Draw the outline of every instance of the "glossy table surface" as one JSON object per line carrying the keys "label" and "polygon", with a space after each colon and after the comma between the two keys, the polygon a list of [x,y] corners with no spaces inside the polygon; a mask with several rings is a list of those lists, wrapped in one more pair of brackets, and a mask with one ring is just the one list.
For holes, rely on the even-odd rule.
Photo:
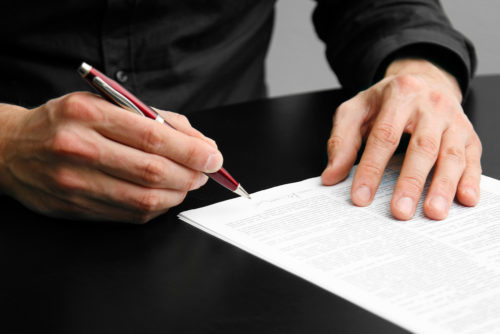
{"label": "glossy table surface", "polygon": [[[405,333],[402,329],[322,289],[179,221],[176,215],[181,211],[202,206],[233,197],[231,193],[210,181],[204,188],[190,193],[183,204],[145,225],[134,225],[56,220],[38,215],[24,208],[14,200],[2,196],[0,226],[0,331],[6,333],[25,332],[76,333],[364,333]],[[251,192],[319,175],[326,162],[325,144],[329,135],[333,111],[346,97],[341,90],[331,90],[252,102],[195,113],[189,117],[193,125],[216,140],[225,157],[225,167]],[[464,107],[483,142],[483,173],[500,179],[500,158],[498,146],[500,139],[500,76],[477,77]]]}

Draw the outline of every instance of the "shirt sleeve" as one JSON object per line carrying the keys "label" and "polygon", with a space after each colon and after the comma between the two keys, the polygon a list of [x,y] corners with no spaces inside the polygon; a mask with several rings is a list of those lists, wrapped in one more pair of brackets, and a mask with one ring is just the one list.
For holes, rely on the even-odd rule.
{"label": "shirt sleeve", "polygon": [[354,0],[350,1],[340,0],[316,0],[317,5],[313,14],[313,20],[317,34],[325,42],[327,59],[343,87],[351,91],[358,91],[368,87],[381,78],[390,62],[399,57],[417,57],[426,59],[439,65],[456,77],[465,97],[471,79],[475,71],[477,61],[473,45],[467,38],[453,28],[438,0],[412,0],[408,1],[388,0]]}

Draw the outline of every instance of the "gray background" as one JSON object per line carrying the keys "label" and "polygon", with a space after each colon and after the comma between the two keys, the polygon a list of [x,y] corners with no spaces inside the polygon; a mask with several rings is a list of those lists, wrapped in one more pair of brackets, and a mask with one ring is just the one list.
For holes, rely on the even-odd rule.
{"label": "gray background", "polygon": [[[314,32],[311,17],[315,2],[311,0],[278,0],[277,5],[275,30],[267,61],[267,79],[270,95],[275,96],[325,89],[340,86],[325,59],[323,45]],[[479,59],[477,74],[500,74],[500,0],[441,0],[442,4],[452,23],[455,27],[474,42]]]}

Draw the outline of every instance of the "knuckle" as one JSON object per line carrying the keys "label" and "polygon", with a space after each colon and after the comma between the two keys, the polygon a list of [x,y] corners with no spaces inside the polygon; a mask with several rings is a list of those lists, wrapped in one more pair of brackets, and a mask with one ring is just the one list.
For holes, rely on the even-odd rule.
{"label": "knuckle", "polygon": [[185,178],[181,181],[180,189],[178,190],[185,191],[187,191],[186,192],[192,189],[194,189],[198,181],[198,174],[195,172],[193,172],[189,177]]}
{"label": "knuckle", "polygon": [[419,77],[415,75],[409,74],[402,74],[404,75],[400,75],[396,76],[392,82],[392,85],[394,85],[396,89],[403,93],[412,93],[416,91],[420,90],[423,88],[424,84],[423,80]]}
{"label": "knuckle", "polygon": [[452,98],[450,94],[443,91],[439,89],[434,89],[429,91],[428,96],[428,100],[430,104],[435,112],[448,113],[451,111],[455,116],[458,122],[462,121],[464,115],[462,107],[457,100]]}
{"label": "knuckle", "polygon": [[336,135],[334,135],[330,137],[327,142],[327,146],[330,150],[334,150],[334,151],[342,147],[344,143],[344,139],[340,136]]}
{"label": "knuckle", "polygon": [[190,125],[190,123],[188,119],[185,115],[181,114],[178,114],[176,113],[177,116],[176,116],[179,122],[184,123],[182,124]]}
{"label": "knuckle", "polygon": [[159,215],[167,211],[172,207],[176,206],[183,202],[188,192],[175,191],[170,193],[168,200],[168,203],[164,203],[161,201],[159,196],[151,192],[148,192],[142,195],[138,202],[136,206],[137,211],[132,215],[132,222],[139,224],[144,224]]}
{"label": "knuckle", "polygon": [[145,161],[142,167],[142,179],[149,184],[157,184],[161,183],[164,179],[164,173],[165,167],[163,163],[158,160],[154,159],[149,159]]}
{"label": "knuckle", "polygon": [[456,190],[456,183],[451,180],[449,176],[444,175],[439,177],[434,181],[440,190],[441,189],[445,190],[446,193],[454,193]]}
{"label": "knuckle", "polygon": [[444,150],[440,152],[440,159],[452,160],[461,165],[465,164],[465,153],[463,149],[458,147],[459,146],[449,146],[444,149]]}
{"label": "knuckle", "polygon": [[417,152],[421,152],[425,154],[430,157],[434,158],[437,156],[439,149],[439,144],[437,140],[432,136],[423,134],[419,134],[411,141],[410,150]]}
{"label": "knuckle", "polygon": [[393,125],[389,123],[384,122],[375,126],[372,130],[370,135],[373,139],[375,143],[381,146],[385,147],[389,146],[390,147],[396,147],[399,142],[399,135]]}
{"label": "knuckle", "polygon": [[87,108],[87,106],[84,102],[83,99],[80,94],[76,93],[74,94],[70,94],[65,96],[61,98],[60,103],[61,112],[63,112],[63,115],[69,116],[78,115],[80,110]]}
{"label": "knuckle", "polygon": [[438,107],[450,105],[450,101],[451,102],[446,94],[439,90],[431,90],[429,93],[429,100],[432,105],[436,108]]}
{"label": "knuckle", "polygon": [[49,141],[48,140],[47,148],[51,153],[60,157],[75,158],[79,158],[88,161],[100,161],[101,153],[99,146],[89,141],[83,141],[77,134],[70,130],[66,129],[59,129]]}
{"label": "knuckle", "polygon": [[159,151],[160,147],[163,145],[163,141],[160,135],[157,130],[153,127],[151,126],[144,130],[141,140],[142,144],[144,150],[155,153]]}
{"label": "knuckle", "polygon": [[362,168],[363,172],[368,174],[372,176],[373,177],[377,178],[381,177],[384,171],[384,169],[378,165],[372,162],[362,162],[359,167]]}
{"label": "knuckle", "polygon": [[334,121],[337,122],[342,119],[347,115],[353,112],[356,107],[356,98],[359,94],[354,97],[348,100],[341,103],[337,108],[334,115]]}
{"label": "knuckle", "polygon": [[409,191],[413,194],[417,194],[421,192],[424,186],[425,181],[424,177],[409,175],[403,175],[401,176],[400,177],[400,183],[403,188],[407,191]]}
{"label": "knuckle", "polygon": [[352,104],[352,100],[348,100],[343,102],[338,106],[335,114],[338,115],[336,114],[347,112],[350,108]]}
{"label": "knuckle", "polygon": [[65,155],[72,154],[74,150],[75,145],[74,144],[77,139],[74,134],[69,131],[65,130],[58,130],[50,140],[49,140],[47,145],[49,150],[54,153],[61,155]]}
{"label": "knuckle", "polygon": [[161,208],[162,202],[160,197],[155,191],[151,190],[146,190],[136,199],[134,204],[135,208],[139,211],[140,215],[151,213],[157,211]]}
{"label": "knuckle", "polygon": [[67,168],[59,168],[54,171],[53,177],[53,181],[52,190],[60,193],[67,194],[71,194],[77,191],[83,190],[88,188],[88,187],[82,178],[74,172]]}
{"label": "knuckle", "polygon": [[102,115],[97,108],[93,108],[90,102],[88,94],[79,92],[62,96],[58,110],[61,116],[66,119],[71,119],[93,121],[102,121]]}
{"label": "knuckle", "polygon": [[186,149],[184,153],[184,162],[186,166],[191,167],[195,167],[193,168],[198,169],[202,170],[203,166],[197,166],[197,161],[199,161],[200,157],[204,156],[200,150],[199,150],[197,145],[191,144],[192,145],[187,145]]}

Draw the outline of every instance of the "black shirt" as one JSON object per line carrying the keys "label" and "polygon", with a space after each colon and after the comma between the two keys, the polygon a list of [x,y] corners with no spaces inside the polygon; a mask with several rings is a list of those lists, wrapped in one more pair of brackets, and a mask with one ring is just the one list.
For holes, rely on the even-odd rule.
{"label": "black shirt", "polygon": [[[186,113],[190,111],[262,97],[266,95],[264,61],[269,44],[273,25],[274,0],[55,0],[51,1],[19,0],[1,5],[0,40],[2,47],[0,54],[0,101],[30,107],[42,104],[47,100],[74,91],[91,89],[77,74],[76,69],[83,60],[119,81],[147,103],[163,109]],[[351,90],[364,89],[379,78],[390,60],[403,55],[423,56],[444,66],[459,79],[462,89],[466,90],[475,67],[475,54],[471,43],[451,27],[438,1],[352,0],[318,0],[313,19],[318,34],[325,43],[328,60],[343,86]]]}

